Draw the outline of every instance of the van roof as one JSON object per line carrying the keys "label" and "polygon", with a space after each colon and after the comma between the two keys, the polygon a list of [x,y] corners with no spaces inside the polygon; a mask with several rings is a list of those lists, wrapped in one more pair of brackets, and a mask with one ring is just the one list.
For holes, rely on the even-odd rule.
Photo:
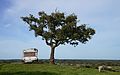
{"label": "van roof", "polygon": [[28,48],[30,49],[26,49],[22,52],[37,52],[39,51],[35,48]]}

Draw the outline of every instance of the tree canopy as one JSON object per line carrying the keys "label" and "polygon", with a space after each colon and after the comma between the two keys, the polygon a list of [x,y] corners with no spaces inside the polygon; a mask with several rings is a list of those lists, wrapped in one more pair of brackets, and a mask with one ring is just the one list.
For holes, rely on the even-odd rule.
{"label": "tree canopy", "polygon": [[[45,39],[46,44],[50,46],[51,48],[51,52],[53,48],[53,50],[58,46],[63,44],[65,44],[63,45],[68,44],[76,46],[80,43],[78,42],[80,42],[84,44],[91,39],[91,37],[95,34],[95,30],[93,28],[87,27],[87,24],[85,24],[77,25],[78,21],[77,17],[74,13],[67,16],[63,13],[58,11],[56,11],[50,14],[48,14],[43,11],[42,11],[38,13],[38,17],[34,17],[34,16],[30,14],[29,16],[25,17],[21,17],[23,21],[25,21],[29,26],[31,31],[32,29],[35,33],[36,38],[37,36],[41,36],[44,41]],[[54,56],[54,53],[53,54]]]}

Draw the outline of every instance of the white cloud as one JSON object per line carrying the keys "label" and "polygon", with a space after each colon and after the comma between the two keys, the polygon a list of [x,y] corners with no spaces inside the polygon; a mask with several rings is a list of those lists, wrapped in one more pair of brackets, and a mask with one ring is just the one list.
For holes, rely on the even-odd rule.
{"label": "white cloud", "polygon": [[90,17],[89,19],[87,18],[91,16],[90,15],[96,14],[97,15],[96,13],[101,12],[106,12],[104,11],[108,10],[110,4],[111,6],[111,0],[75,0],[77,1],[73,0],[13,0],[12,3],[13,1],[12,5],[13,4],[10,8],[7,9],[4,16],[4,20],[5,20],[21,23],[20,17],[23,16],[28,16],[26,15],[31,14],[38,15],[36,14],[40,11],[47,11],[45,12],[49,13],[53,12],[57,7],[58,9],[59,10],[68,14],[74,13],[78,15],[78,19],[82,19],[84,23],[84,18],[86,22],[88,19],[88,21],[92,19]]}
{"label": "white cloud", "polygon": [[105,7],[107,7],[111,4],[111,0],[75,0],[77,1],[73,0],[13,0],[12,3],[13,1],[13,6],[6,11],[8,15],[9,14],[18,15],[25,13],[25,12],[30,13],[37,12],[43,10],[48,12],[52,12],[53,11],[57,8],[61,10],[65,10],[62,12],[66,12],[73,11],[70,13],[76,12],[81,13],[79,12],[89,13],[94,11],[97,10],[97,12],[101,12],[100,11],[108,8]]}
{"label": "white cloud", "polygon": [[45,43],[36,39],[32,39],[27,41],[25,41],[14,39],[5,39],[8,37],[1,39],[0,38],[1,43],[0,41],[0,47],[1,45],[0,50],[0,59],[5,59],[3,58],[7,59],[6,58],[8,59],[13,58],[22,58],[22,53],[24,49],[33,48],[37,48],[39,51],[39,58],[49,58],[49,50],[50,52],[49,48],[45,45]]}
{"label": "white cloud", "polygon": [[7,24],[3,27],[7,28],[11,26],[11,24]]}

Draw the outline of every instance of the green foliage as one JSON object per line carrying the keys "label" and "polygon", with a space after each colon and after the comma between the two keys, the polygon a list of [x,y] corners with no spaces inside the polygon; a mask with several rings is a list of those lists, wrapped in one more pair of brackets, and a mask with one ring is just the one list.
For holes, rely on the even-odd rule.
{"label": "green foliage", "polygon": [[58,11],[56,11],[52,13],[49,15],[47,14],[43,11],[38,13],[38,18],[37,18],[30,14],[28,17],[21,17],[23,21],[25,21],[29,26],[31,31],[32,29],[35,33],[36,38],[37,36],[41,36],[44,41],[45,39],[46,44],[50,46],[51,48],[50,60],[53,65],[54,63],[54,52],[55,48],[59,46],[60,45],[65,44],[63,45],[68,44],[72,45],[77,46],[79,42],[83,43],[84,44],[91,39],[91,37],[95,34],[95,30],[91,28],[86,26],[86,24],[78,25],[77,27],[77,21],[78,23],[77,16],[74,14],[73,14],[66,16],[65,14]]}
{"label": "green foliage", "polygon": [[27,17],[21,17],[23,21],[24,21],[29,25],[30,29],[30,30],[34,30],[36,38],[37,36],[41,36],[42,38],[42,39],[46,40],[46,44],[50,46],[55,47],[59,46],[61,44],[67,44],[69,43],[71,45],[77,46],[79,42],[84,43],[85,43],[91,39],[92,35],[96,34],[95,33],[95,30],[91,28],[86,26],[86,24],[82,24],[77,26],[77,21],[78,23],[77,16],[75,14],[71,14],[67,16],[65,14],[58,11],[56,11],[50,14],[51,15],[46,14],[44,11],[40,12],[39,11],[38,16],[40,17],[36,18],[32,15],[31,14]]}

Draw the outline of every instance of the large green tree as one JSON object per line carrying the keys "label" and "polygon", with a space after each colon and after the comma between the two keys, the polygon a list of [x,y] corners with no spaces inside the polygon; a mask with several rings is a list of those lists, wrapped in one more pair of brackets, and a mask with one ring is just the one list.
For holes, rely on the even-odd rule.
{"label": "large green tree", "polygon": [[43,11],[42,11],[38,13],[38,17],[34,17],[34,16],[30,14],[30,15],[25,17],[21,17],[23,21],[25,21],[29,26],[31,31],[32,29],[35,33],[36,38],[37,36],[41,36],[42,38],[51,49],[50,59],[50,63],[53,64],[54,64],[54,56],[55,48],[59,46],[60,45],[71,44],[69,45],[77,46],[79,42],[83,43],[84,44],[91,39],[92,35],[96,34],[95,33],[95,30],[92,28],[86,26],[86,24],[77,25],[78,22],[77,17],[75,14],[71,14],[67,16],[63,13],[58,11],[56,11],[50,14],[47,14]]}

